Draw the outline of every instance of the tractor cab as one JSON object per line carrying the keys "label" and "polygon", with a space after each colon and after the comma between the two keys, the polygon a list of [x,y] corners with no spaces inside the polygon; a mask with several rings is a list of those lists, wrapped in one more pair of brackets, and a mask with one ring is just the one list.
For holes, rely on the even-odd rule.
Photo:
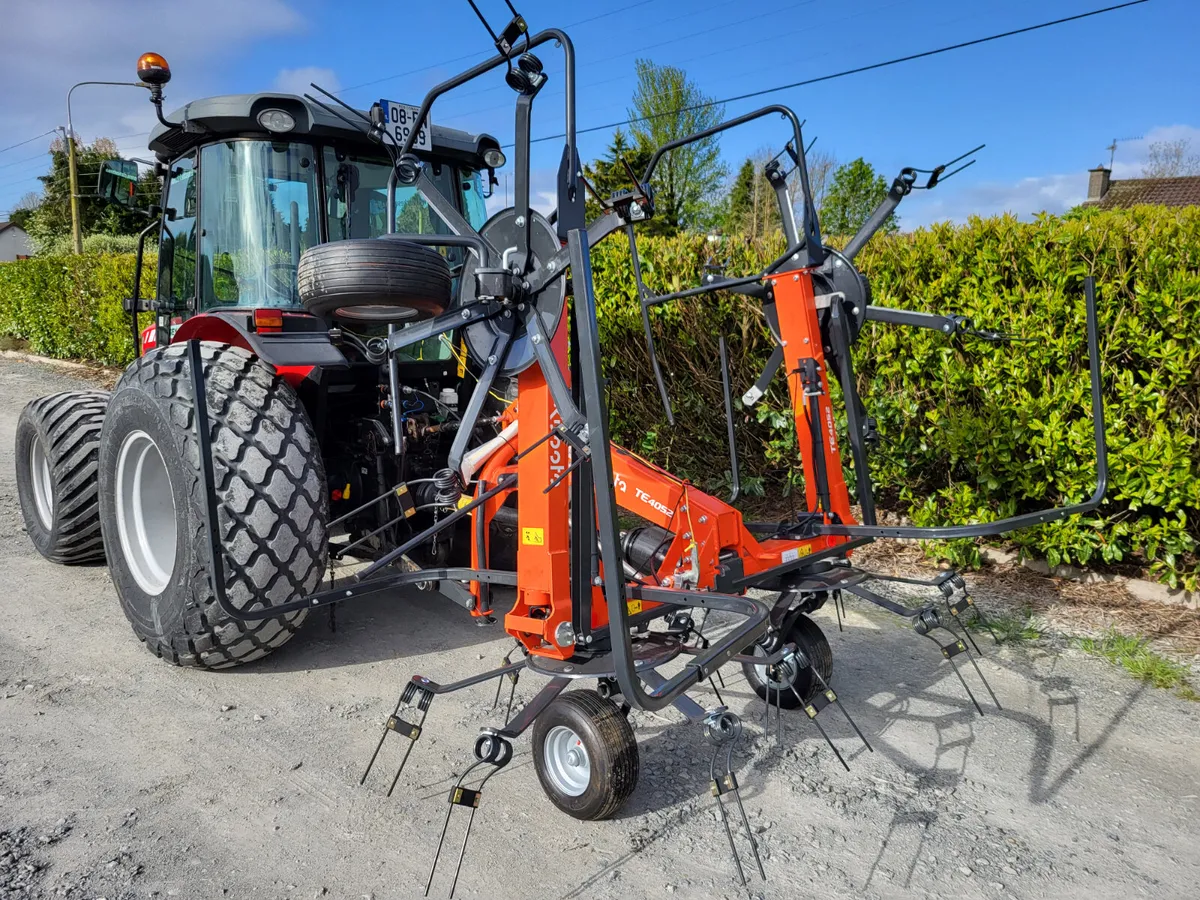
{"label": "tractor cab", "polygon": [[[256,344],[256,318],[283,332],[325,330],[325,325],[305,314],[298,298],[297,273],[301,254],[318,244],[356,238],[373,238],[389,233],[387,187],[392,165],[380,148],[357,129],[301,96],[260,92],[197,100],[168,115],[173,127],[159,125],[148,143],[164,170],[157,295],[158,327],[147,344],[166,343],[175,338],[193,316],[219,316]],[[482,227],[495,167],[505,160],[494,138],[433,125],[425,150],[419,152],[440,192],[474,228]],[[415,189],[401,186],[396,191],[393,232],[449,234],[447,225]],[[445,360],[450,354],[445,341],[434,340],[412,349],[413,360]],[[463,248],[445,249],[452,271],[462,263]],[[301,366],[307,361],[288,352],[281,363]],[[319,354],[309,362],[319,364],[326,356]]]}

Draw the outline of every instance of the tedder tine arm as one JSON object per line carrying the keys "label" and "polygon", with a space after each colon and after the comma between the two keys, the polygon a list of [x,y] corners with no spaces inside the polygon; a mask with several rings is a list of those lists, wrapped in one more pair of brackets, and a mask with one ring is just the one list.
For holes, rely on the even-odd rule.
{"label": "tedder tine arm", "polygon": [[492,343],[486,363],[464,411],[448,457],[448,467],[458,475],[469,442],[493,383],[504,362],[511,344],[514,327],[514,319],[510,316],[500,320],[500,329]]}

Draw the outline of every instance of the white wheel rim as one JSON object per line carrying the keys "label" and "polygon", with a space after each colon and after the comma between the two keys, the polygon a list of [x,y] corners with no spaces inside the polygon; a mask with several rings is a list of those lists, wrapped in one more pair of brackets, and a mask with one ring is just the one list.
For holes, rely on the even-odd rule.
{"label": "white wheel rim", "polygon": [[587,751],[578,735],[568,727],[559,725],[551,728],[546,737],[543,749],[543,758],[546,776],[555,789],[562,794],[573,797],[581,796],[586,790],[590,782],[590,761]]}
{"label": "white wheel rim", "polygon": [[[790,656],[773,666],[762,665],[754,667],[759,680],[773,691],[782,691],[787,690],[795,683],[797,676],[797,667],[794,657]],[[759,656],[764,656],[768,655],[765,649],[755,644],[754,655]],[[774,669],[775,676],[771,675]]]}
{"label": "white wheel rim", "polygon": [[119,451],[116,470],[117,528],[122,554],[137,584],[149,595],[159,595],[170,581],[175,563],[177,538],[177,523],[170,478],[161,453],[153,439],[143,431],[135,431],[125,436]]}
{"label": "white wheel rim", "polygon": [[47,531],[52,530],[54,506],[53,489],[49,461],[40,439],[36,435],[31,442],[30,455],[30,467],[34,502],[38,518],[41,524]]}

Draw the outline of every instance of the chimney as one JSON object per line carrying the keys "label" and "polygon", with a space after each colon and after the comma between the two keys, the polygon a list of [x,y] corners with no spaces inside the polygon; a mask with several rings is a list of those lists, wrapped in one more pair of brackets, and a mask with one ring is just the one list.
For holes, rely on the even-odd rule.
{"label": "chimney", "polygon": [[1089,170],[1088,201],[1097,201],[1101,200],[1108,190],[1110,182],[1111,170],[1101,166],[1096,168]]}

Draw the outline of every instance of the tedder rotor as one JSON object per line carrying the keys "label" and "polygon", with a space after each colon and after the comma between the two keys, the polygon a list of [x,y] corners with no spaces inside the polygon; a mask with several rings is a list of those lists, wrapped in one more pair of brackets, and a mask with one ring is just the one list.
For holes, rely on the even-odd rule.
{"label": "tedder rotor", "polygon": [[[1098,484],[1089,500],[981,524],[926,528],[879,525],[867,457],[876,430],[858,394],[850,351],[867,320],[995,341],[1006,337],[958,317],[875,306],[855,256],[906,195],[950,177],[962,158],[930,170],[903,169],[865,226],[839,251],[823,243],[809,183],[800,120],[786,106],[768,106],[658,148],[644,171],[585,222],[585,184],[576,148],[575,59],[570,37],[554,27],[532,34],[516,10],[494,39],[495,55],[432,88],[418,108],[384,101],[361,113],[316,87],[321,96],[251,95],[198,101],[167,117],[160,111],[166,61],[150,53],[138,64],[161,119],[151,141],[165,185],[150,228],[161,236],[157,298],[127,302],[138,354],[112,393],[60,394],[30,403],[17,430],[17,462],[22,507],[30,535],[42,554],[60,562],[106,561],[134,631],[156,654],[178,664],[218,668],[259,658],[285,642],[313,609],[417,586],[437,590],[484,624],[502,623],[516,644],[502,666],[445,685],[416,674],[405,686],[363,775],[365,781],[392,732],[405,739],[395,788],[437,696],[492,681],[511,681],[506,719],[480,729],[471,764],[452,788],[427,892],[456,806],[469,809],[458,868],[485,783],[511,761],[514,741],[531,728],[536,776],[554,806],[581,820],[609,817],[630,797],[638,781],[639,755],[627,712],[673,706],[699,726],[713,747],[709,777],[737,873],[745,881],[733,833],[742,829],[763,875],[732,757],[744,723],[726,706],[705,709],[689,693],[737,664],[767,709],[802,709],[845,766],[822,715],[832,705],[870,748],[834,690],[831,647],[810,614],[832,599],[839,623],[846,594],[893,612],[934,643],[982,714],[956,659],[962,655],[987,689],[967,620],[987,625],[953,569],[925,582],[873,573],[851,563],[851,551],[877,538],[944,539],[994,535],[1096,509],[1107,480],[1094,284],[1083,281]],[[766,367],[741,402],[756,404],[776,375],[785,378],[804,472],[806,510],[786,521],[763,524],[611,441],[589,249],[617,232],[628,240],[651,362],[669,421],[675,422],[650,328],[649,309],[686,297],[732,291],[759,301],[775,345]],[[679,146],[766,118],[785,125],[784,149],[765,171],[777,197],[787,249],[764,270],[734,277],[710,272],[695,288],[657,295],[642,281],[637,226],[655,216],[653,182],[659,161]],[[505,157],[494,138],[434,127],[430,114],[439,97],[499,69],[515,93],[514,204],[487,218],[483,202]],[[534,52],[551,43],[564,60],[565,130],[554,213],[544,216],[530,205],[532,105],[550,78]],[[854,517],[835,421],[833,382],[840,387],[861,522]],[[910,607],[877,592],[889,580],[925,587],[930,597]],[[738,469],[728,360],[720,346],[735,496]],[[531,700],[512,711],[513,686],[524,671],[547,679]],[[322,589],[321,579],[335,560],[359,562],[354,574]],[[139,335],[138,312],[154,312],[155,323]],[[714,610],[723,627],[703,631]]]}

